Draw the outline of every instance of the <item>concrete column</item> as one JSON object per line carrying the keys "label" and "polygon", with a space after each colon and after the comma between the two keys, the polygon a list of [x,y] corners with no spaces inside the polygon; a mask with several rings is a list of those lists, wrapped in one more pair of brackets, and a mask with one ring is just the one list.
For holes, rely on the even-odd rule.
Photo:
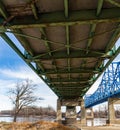
{"label": "concrete column", "polygon": [[80,105],[79,104],[79,102],[78,98],[76,99],[62,99],[62,106],[66,106],[66,114],[65,123],[68,124],[73,125],[77,123],[76,117],[77,119],[76,106]]}
{"label": "concrete column", "polygon": [[94,119],[94,115],[93,108],[91,108],[91,115]]}
{"label": "concrete column", "polygon": [[110,124],[114,124],[115,122],[115,116],[114,103],[114,98],[109,98],[108,101],[108,123]]}
{"label": "concrete column", "polygon": [[84,100],[82,98],[81,105],[81,126],[86,126],[86,112],[84,102]]}
{"label": "concrete column", "polygon": [[62,118],[61,107],[61,100],[59,98],[57,101],[57,122],[61,123],[62,122]]}
{"label": "concrete column", "polygon": [[69,124],[75,124],[76,122],[76,118],[77,116],[76,111],[76,107],[74,105],[73,107],[71,103],[71,106],[66,106],[66,123]]}
{"label": "concrete column", "polygon": [[120,104],[120,98],[109,98],[108,101],[108,123],[111,124],[120,124],[120,120],[118,119],[116,119],[115,113],[114,104]]}
{"label": "concrete column", "polygon": [[76,118],[77,114],[76,116],[76,107],[74,106],[67,106],[66,113],[66,118]]}
{"label": "concrete column", "polygon": [[90,120],[91,122],[91,126],[95,125],[94,124],[94,113],[92,108],[87,108],[86,111],[86,123],[87,125],[87,120]]}
{"label": "concrete column", "polygon": [[92,126],[94,126],[94,113],[92,108],[91,107],[91,111],[92,121]]}
{"label": "concrete column", "polygon": [[94,113],[92,108],[90,108],[91,112],[91,118],[90,116],[91,120],[91,126],[94,126]]}

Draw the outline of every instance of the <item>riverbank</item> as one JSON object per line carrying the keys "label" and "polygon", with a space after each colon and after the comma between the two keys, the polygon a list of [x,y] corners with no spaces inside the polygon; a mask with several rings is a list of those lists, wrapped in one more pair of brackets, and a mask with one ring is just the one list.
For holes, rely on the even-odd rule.
{"label": "riverbank", "polygon": [[0,125],[0,130],[75,130],[77,129],[73,129],[58,123],[54,122],[40,121],[39,122],[31,123],[26,122],[20,123],[16,122],[18,123],[11,123],[1,122]]}
{"label": "riverbank", "polygon": [[74,127],[70,126],[72,127],[65,126],[56,122],[40,121],[38,122],[32,123],[28,122],[18,123],[20,122],[15,123],[11,123],[3,122],[0,123],[0,130],[120,130],[120,125],[114,126],[116,125],[112,126],[94,126],[92,127],[88,126],[90,127],[85,127],[79,128],[78,126]]}

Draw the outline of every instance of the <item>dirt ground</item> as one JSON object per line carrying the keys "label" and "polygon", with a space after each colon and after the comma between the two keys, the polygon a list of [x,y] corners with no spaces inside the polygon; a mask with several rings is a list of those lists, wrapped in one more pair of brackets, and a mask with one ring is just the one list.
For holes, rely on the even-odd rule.
{"label": "dirt ground", "polygon": [[41,122],[31,123],[26,123],[28,122],[24,123],[26,122],[22,123],[3,123],[5,122],[0,123],[0,130],[75,130],[77,129],[73,129],[57,123],[55,122],[51,122],[39,121]]}
{"label": "dirt ground", "polygon": [[40,122],[32,123],[25,122],[23,123],[9,123],[1,122],[0,125],[0,130],[120,130],[120,125],[116,126],[103,126],[85,127],[79,128],[81,127],[73,127],[73,128],[65,126],[61,124],[59,124],[55,122],[39,121]]}

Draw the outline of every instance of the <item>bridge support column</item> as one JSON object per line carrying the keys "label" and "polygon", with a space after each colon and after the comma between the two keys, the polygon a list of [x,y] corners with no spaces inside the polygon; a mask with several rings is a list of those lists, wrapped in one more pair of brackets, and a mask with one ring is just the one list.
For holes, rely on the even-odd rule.
{"label": "bridge support column", "polygon": [[81,126],[86,126],[86,111],[84,101],[82,98],[81,105]]}
{"label": "bridge support column", "polygon": [[120,98],[109,98],[108,101],[108,123],[111,124],[120,124],[120,120],[116,119],[115,114],[114,104],[120,104]]}
{"label": "bridge support column", "polygon": [[66,114],[65,119],[65,121],[63,121],[64,123],[69,125],[73,125],[77,123],[77,119],[76,106],[79,106],[79,99],[62,99],[62,106],[66,106],[66,111],[65,116]]}
{"label": "bridge support column", "polygon": [[69,124],[75,124],[76,122],[77,115],[76,112],[76,106],[72,106],[72,103],[71,106],[66,106],[66,123]]}
{"label": "bridge support column", "polygon": [[87,120],[90,120],[91,122],[91,126],[94,126],[94,113],[92,108],[87,108],[86,111],[86,123],[87,125]]}
{"label": "bridge support column", "polygon": [[61,107],[61,100],[59,98],[57,101],[57,122],[61,123],[62,122],[62,118]]}
{"label": "bridge support column", "polygon": [[[66,106],[65,121],[63,121],[63,123],[73,125],[77,123],[80,123],[82,127],[83,126],[86,126],[86,111],[84,103],[84,100],[82,99],[60,99],[62,100],[58,99],[57,102],[57,121],[61,123],[62,121],[62,117],[61,106]],[[80,106],[81,108],[81,120],[79,121],[77,121],[77,117],[76,106]]]}
{"label": "bridge support column", "polygon": [[92,122],[92,126],[94,126],[94,115],[93,108],[91,108],[91,114]]}

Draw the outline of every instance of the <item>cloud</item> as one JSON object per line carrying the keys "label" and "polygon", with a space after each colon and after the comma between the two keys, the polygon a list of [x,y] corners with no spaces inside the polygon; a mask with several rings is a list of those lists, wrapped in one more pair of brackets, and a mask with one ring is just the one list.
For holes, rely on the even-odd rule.
{"label": "cloud", "polygon": [[12,109],[12,105],[10,101],[8,96],[0,94],[0,102],[1,106],[0,104],[0,110],[8,110]]}
{"label": "cloud", "polygon": [[34,83],[38,85],[37,89],[35,93],[36,96],[39,97],[43,98],[45,100],[40,100],[40,102],[35,105],[40,106],[47,107],[49,105],[53,107],[55,110],[56,108],[56,101],[57,97],[52,91],[31,69],[27,67],[22,65],[23,66],[14,67],[14,70],[9,68],[4,68],[0,69],[0,105],[1,103],[0,107],[0,111],[1,110],[11,109],[12,107],[10,101],[8,99],[7,92],[9,89],[14,87],[17,82],[17,81],[21,80],[28,79],[32,80]]}
{"label": "cloud", "polygon": [[38,101],[36,105],[39,106],[45,107],[52,106],[56,111],[56,105],[57,97],[53,95],[53,97],[51,93],[51,95],[46,96],[45,95],[44,100],[42,100]]}
{"label": "cloud", "polygon": [[37,81],[39,83],[43,83],[43,81],[37,76],[38,75],[34,73],[31,69],[26,66],[19,66],[15,67],[13,68],[15,69],[5,68],[0,69],[0,74],[7,77],[7,78],[14,79],[28,79]]}
{"label": "cloud", "polygon": [[97,89],[102,79],[103,73],[98,79],[90,88],[87,92],[86,94],[93,94]]}

